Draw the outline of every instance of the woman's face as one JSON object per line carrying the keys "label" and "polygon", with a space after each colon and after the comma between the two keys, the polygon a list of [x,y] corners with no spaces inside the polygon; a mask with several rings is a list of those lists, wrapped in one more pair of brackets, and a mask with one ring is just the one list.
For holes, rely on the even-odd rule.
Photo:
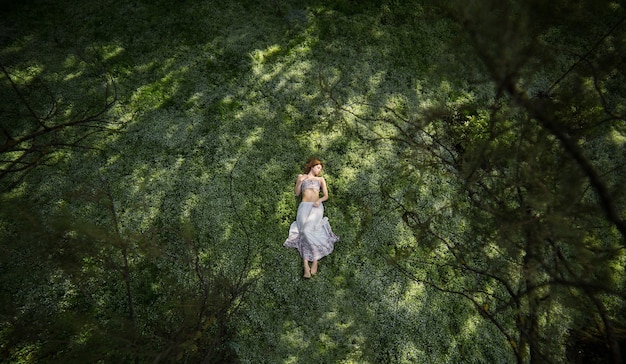
{"label": "woman's face", "polygon": [[321,164],[317,164],[311,168],[311,170],[315,176],[319,175],[321,173],[322,169],[323,168]]}

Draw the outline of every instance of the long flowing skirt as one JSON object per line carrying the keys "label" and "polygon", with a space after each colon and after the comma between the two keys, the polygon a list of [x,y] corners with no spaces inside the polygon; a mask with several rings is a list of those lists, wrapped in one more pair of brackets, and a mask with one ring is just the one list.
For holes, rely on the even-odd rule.
{"label": "long flowing skirt", "polygon": [[334,248],[334,243],[338,241],[339,237],[332,232],[329,222],[327,217],[324,217],[324,207],[321,203],[319,207],[314,207],[312,202],[301,202],[298,207],[296,221],[291,224],[288,237],[283,245],[289,248],[296,248],[304,259],[311,261],[315,261],[330,254]]}

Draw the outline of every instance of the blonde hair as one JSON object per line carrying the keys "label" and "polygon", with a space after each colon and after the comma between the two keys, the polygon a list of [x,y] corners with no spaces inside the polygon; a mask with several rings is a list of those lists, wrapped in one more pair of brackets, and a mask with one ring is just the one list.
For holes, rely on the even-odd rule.
{"label": "blonde hair", "polygon": [[314,166],[319,164],[320,165],[323,167],[323,163],[318,159],[314,157],[313,157],[309,159],[305,165],[303,170],[304,174],[308,174],[310,171]]}

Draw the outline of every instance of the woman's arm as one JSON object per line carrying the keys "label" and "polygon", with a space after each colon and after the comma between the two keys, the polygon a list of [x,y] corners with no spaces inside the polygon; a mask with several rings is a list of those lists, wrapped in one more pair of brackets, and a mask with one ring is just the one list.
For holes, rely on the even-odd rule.
{"label": "woman's arm", "polygon": [[322,197],[317,200],[314,205],[315,206],[317,207],[321,203],[328,200],[329,196],[327,186],[324,178],[323,177],[319,177],[321,178],[321,183]]}
{"label": "woman's arm", "polygon": [[299,175],[298,175],[294,188],[294,192],[295,196],[300,196],[301,192],[301,185],[303,180],[305,179],[306,175],[301,174]]}

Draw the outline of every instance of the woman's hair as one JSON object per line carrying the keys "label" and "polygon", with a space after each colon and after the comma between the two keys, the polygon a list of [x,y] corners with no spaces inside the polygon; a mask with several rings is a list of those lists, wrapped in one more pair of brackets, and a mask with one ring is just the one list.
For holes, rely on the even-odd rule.
{"label": "woman's hair", "polygon": [[303,170],[304,174],[308,174],[312,168],[313,167],[316,165],[320,164],[323,168],[323,163],[318,159],[314,157],[313,157],[309,159],[305,165]]}

